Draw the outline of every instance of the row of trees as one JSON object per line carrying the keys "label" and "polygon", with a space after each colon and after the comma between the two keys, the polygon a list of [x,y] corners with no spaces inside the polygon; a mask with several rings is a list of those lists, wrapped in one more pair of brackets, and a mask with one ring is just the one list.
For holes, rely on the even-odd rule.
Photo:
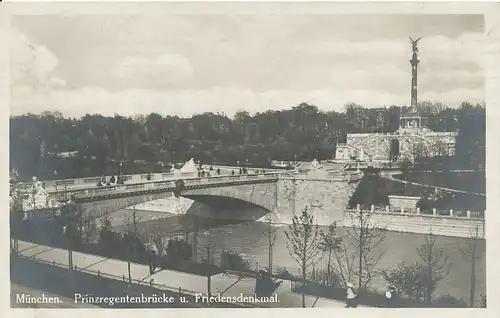
{"label": "row of trees", "polygon": [[[304,286],[308,280],[308,271],[312,269],[314,278],[327,287],[344,287],[349,282],[356,284],[360,293],[366,292],[373,278],[377,275],[381,275],[387,283],[396,287],[400,294],[408,298],[419,302],[423,301],[429,304],[433,301],[432,296],[439,282],[447,276],[452,265],[442,248],[436,246],[437,237],[430,232],[425,238],[425,242],[416,251],[421,261],[413,263],[402,262],[391,268],[379,271],[377,266],[385,252],[382,244],[385,238],[385,229],[372,225],[370,212],[362,209],[351,215],[352,228],[346,229],[344,234],[339,236],[337,232],[337,225],[334,223],[329,226],[327,231],[323,231],[315,224],[313,215],[309,213],[306,206],[300,215],[294,216],[292,223],[285,232],[287,239],[287,243],[290,254],[300,267],[302,279]],[[478,228],[470,236],[466,246],[459,247],[462,254],[471,263],[469,306],[474,307],[475,302],[476,272],[476,263],[481,257],[478,246],[480,239]],[[326,272],[314,270],[315,265],[326,257]],[[305,287],[302,292],[302,306],[305,307]]]}
{"label": "row of trees", "polygon": [[[62,178],[84,174],[99,175],[106,172],[106,165],[123,161],[127,164],[134,160],[173,162],[185,161],[193,157],[205,162],[221,162],[229,164],[248,162],[265,166],[272,160],[305,160],[333,158],[336,143],[345,141],[346,133],[393,132],[398,128],[399,114],[406,109],[394,106],[379,109],[367,108],[353,103],[346,105],[344,112],[322,112],[315,106],[303,103],[288,110],[268,111],[252,115],[243,111],[230,118],[223,114],[206,113],[194,115],[190,118],[181,118],[153,113],[146,116],[125,117],[118,115],[111,117],[88,114],[81,118],[66,118],[59,112],[45,112],[40,115],[28,114],[10,118],[10,167],[17,167],[25,178],[58,170]],[[458,108],[450,108],[438,103],[423,102],[418,106],[421,114],[428,117],[427,126],[436,131],[459,131],[456,149],[459,162],[475,165],[484,163],[485,127],[485,105],[472,105],[465,102]],[[72,163],[63,167],[60,161],[53,160],[55,153],[74,151]],[[97,164],[88,164],[91,159]]]}

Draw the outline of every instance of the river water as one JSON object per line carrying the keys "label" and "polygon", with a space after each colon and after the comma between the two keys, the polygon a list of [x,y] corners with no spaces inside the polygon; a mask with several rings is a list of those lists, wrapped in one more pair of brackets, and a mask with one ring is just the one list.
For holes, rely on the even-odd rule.
{"label": "river water", "polygon": [[[269,255],[267,230],[268,224],[257,221],[230,224],[219,220],[206,220],[200,223],[197,233],[197,257],[206,257],[206,247],[210,241],[215,260],[222,250],[229,250],[238,253],[255,268],[263,269],[268,266]],[[468,238],[437,236],[436,248],[441,249],[451,265],[451,269],[447,277],[437,284],[435,295],[450,295],[459,298],[469,301],[471,263],[460,253],[460,248],[467,246]],[[377,266],[378,271],[397,265],[401,261],[407,263],[421,261],[416,249],[425,243],[425,234],[402,233],[387,231],[383,243],[373,254],[383,254]],[[160,203],[149,203],[135,207],[139,218],[140,231],[147,233],[153,230],[160,230],[171,237],[183,235],[183,224],[179,217],[179,210],[171,205],[168,198]],[[298,273],[299,267],[289,253],[285,233],[289,225],[278,225],[276,229],[276,240],[273,247],[273,268],[284,267],[293,274]],[[478,244],[478,254],[480,258],[476,263],[476,304],[479,305],[480,294],[486,294],[486,263],[485,240],[480,240]],[[127,214],[130,217],[131,209],[120,211],[112,214],[112,222],[118,230]],[[379,273],[372,280],[370,287],[374,289],[385,290],[386,284]],[[326,263],[325,259],[317,261],[316,269],[324,268]],[[341,237],[345,234],[347,228],[337,228],[337,235]],[[319,228],[326,231],[326,227]]]}
{"label": "river water", "polygon": [[[266,234],[267,224],[256,222],[248,222],[241,224],[222,225],[208,230],[199,239],[199,245],[207,244],[209,240],[220,250],[231,250],[239,253],[255,267],[264,268],[268,263],[268,238]],[[435,295],[442,295],[449,294],[458,298],[463,297],[467,302],[469,298],[470,274],[471,263],[461,254],[459,247],[466,247],[467,239],[463,238],[438,236],[436,240],[436,248],[441,249],[451,264],[451,269],[448,276],[438,283]],[[377,266],[378,270],[388,269],[402,261],[409,263],[421,260],[416,249],[425,243],[425,236],[421,234],[403,233],[387,231],[381,247],[374,252],[374,256],[384,253]],[[273,260],[274,266],[285,267],[292,273],[298,273],[298,265],[291,256],[287,248],[285,232],[287,225],[277,229],[277,235],[273,253]],[[476,267],[476,294],[478,300],[480,294],[485,294],[486,287],[485,240],[479,242],[479,252],[481,258]],[[387,286],[381,275],[377,275],[372,281],[371,288],[384,290]],[[336,233],[341,237],[345,232],[346,228],[339,228]],[[317,262],[316,268],[325,267],[325,260]],[[200,245],[198,249],[199,253],[205,253]],[[322,227],[325,232],[327,227]]]}

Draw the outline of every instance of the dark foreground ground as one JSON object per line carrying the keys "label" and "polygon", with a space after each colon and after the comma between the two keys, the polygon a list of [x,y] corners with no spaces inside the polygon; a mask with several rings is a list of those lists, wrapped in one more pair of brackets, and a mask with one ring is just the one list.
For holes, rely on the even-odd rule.
{"label": "dark foreground ground", "polygon": [[[160,295],[165,292],[168,296],[173,296],[177,300],[179,295],[175,293],[137,284],[130,284],[123,282],[74,271],[67,269],[39,263],[29,259],[11,256],[10,264],[11,278],[11,307],[16,308],[52,308],[56,307],[61,308],[84,308],[93,307],[116,308],[166,308],[199,307],[195,305],[193,301],[184,305],[178,301],[168,304],[161,304],[145,303],[135,304],[131,303],[125,304],[117,304],[110,306],[107,304],[97,304],[93,306],[79,303],[75,305],[74,298],[75,293],[83,294],[88,294],[97,297],[106,297],[141,296],[142,293],[145,296]],[[46,296],[58,296],[61,301],[59,304],[19,304],[16,300],[16,294],[21,294],[24,293],[39,297],[43,294]],[[217,304],[221,307],[235,307],[228,304]],[[188,301],[192,300],[187,296]]]}

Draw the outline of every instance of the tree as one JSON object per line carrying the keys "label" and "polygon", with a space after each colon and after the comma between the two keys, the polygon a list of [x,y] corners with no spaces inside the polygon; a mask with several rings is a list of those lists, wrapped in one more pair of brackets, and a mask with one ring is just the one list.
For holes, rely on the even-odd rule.
{"label": "tree", "polygon": [[9,211],[10,216],[9,221],[11,232],[11,236],[14,240],[10,240],[11,244],[11,251],[17,253],[18,251],[18,239],[21,226],[24,215],[23,210],[23,203],[21,193],[17,187],[17,183],[13,183],[10,190]]}
{"label": "tree", "polygon": [[417,250],[417,252],[424,264],[426,272],[424,279],[424,300],[430,304],[432,300],[432,295],[438,282],[447,276],[451,267],[451,263],[448,262],[448,257],[444,255],[443,248],[436,248],[436,236],[431,232],[425,236],[425,243],[420,246]]}
{"label": "tree", "polygon": [[327,255],[326,283],[327,286],[331,285],[329,280],[332,276],[332,256],[334,252],[340,248],[340,244],[342,239],[337,236],[336,231],[337,225],[335,221],[334,223],[330,224],[326,233],[322,231],[320,233],[320,241],[318,246],[321,251]]}
{"label": "tree", "polygon": [[371,219],[371,213],[361,208],[349,215],[352,228],[347,230],[346,237],[354,251],[357,259],[356,275],[358,279],[358,288],[362,289],[366,289],[372,278],[375,272],[375,268],[385,252],[381,251],[377,251],[385,238],[385,229],[372,224]]}
{"label": "tree", "polygon": [[420,297],[424,288],[425,278],[426,273],[424,267],[417,262],[408,264],[403,261],[396,266],[382,271],[382,276],[387,283],[393,285],[399,291],[410,299],[420,300]]}
{"label": "tree", "polygon": [[158,256],[160,256],[164,254],[166,250],[168,240],[167,236],[164,231],[159,230],[158,228],[154,230],[147,236],[147,241],[148,241],[153,244],[158,254]]}
{"label": "tree", "polygon": [[132,219],[128,216],[125,217],[124,223],[126,230],[124,237],[124,240],[126,245],[128,256],[128,269],[129,283],[132,283],[131,272],[131,260],[132,256],[136,251],[138,236],[137,226],[138,218],[137,220],[135,205],[133,207]]}
{"label": "tree", "polygon": [[[303,285],[305,285],[306,281],[306,272],[309,266],[313,264],[316,257],[320,251],[318,247],[319,241],[319,234],[318,225],[314,223],[314,219],[313,215],[308,213],[307,205],[302,211],[300,216],[295,215],[292,219],[292,223],[285,232],[285,234],[288,240],[287,245],[289,252],[292,257],[299,265],[301,269]],[[305,290],[302,291],[302,307],[305,308]]]}
{"label": "tree", "polygon": [[390,144],[389,155],[389,159],[394,162],[396,162],[397,161],[400,154],[400,144],[398,139],[394,138],[395,139],[391,139]]}
{"label": "tree", "polygon": [[482,238],[479,234],[479,229],[477,225],[474,230],[472,230],[470,234],[465,247],[459,247],[459,249],[465,259],[471,263],[470,282],[469,307],[474,307],[475,301],[475,295],[476,273],[476,261],[481,260],[481,255],[478,249],[478,244]]}
{"label": "tree", "polygon": [[269,213],[266,217],[266,230],[264,234],[267,238],[268,248],[268,273],[272,275],[273,269],[273,250],[276,239],[277,232],[277,228],[274,224],[274,218],[275,214],[273,213]]}
{"label": "tree", "polygon": [[[215,251],[215,245],[212,241],[210,238],[204,247],[206,257],[202,257],[202,258],[201,262],[209,266],[213,266],[213,258]],[[207,276],[207,292],[210,297],[211,294],[211,276],[209,273]]]}
{"label": "tree", "polygon": [[332,251],[335,257],[336,264],[333,268],[337,274],[342,280],[344,284],[351,281],[355,277],[355,273],[356,253],[354,253],[350,250],[348,245],[346,244],[346,240],[342,239],[339,248]]}
{"label": "tree", "polygon": [[402,174],[405,180],[408,181],[408,177],[410,172],[411,165],[412,165],[411,161],[407,158],[406,158],[401,162],[401,166]]}

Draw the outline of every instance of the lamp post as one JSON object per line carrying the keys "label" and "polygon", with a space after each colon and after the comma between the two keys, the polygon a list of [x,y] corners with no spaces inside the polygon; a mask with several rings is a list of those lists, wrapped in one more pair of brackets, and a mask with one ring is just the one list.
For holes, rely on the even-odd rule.
{"label": "lamp post", "polygon": [[[54,181],[57,180],[57,173],[58,175],[56,168],[53,173],[54,175]],[[57,192],[57,182],[54,182],[55,189]]]}

